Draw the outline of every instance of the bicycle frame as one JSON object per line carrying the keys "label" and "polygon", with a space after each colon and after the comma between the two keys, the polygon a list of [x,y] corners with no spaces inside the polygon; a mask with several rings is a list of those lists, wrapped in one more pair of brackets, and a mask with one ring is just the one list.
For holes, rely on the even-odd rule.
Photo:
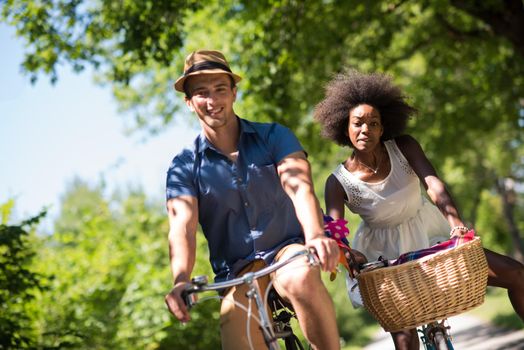
{"label": "bicycle frame", "polygon": [[[266,305],[258,284],[258,278],[265,276],[294,261],[301,257],[307,257],[309,266],[318,264],[316,256],[312,250],[305,249],[295,253],[285,260],[274,263],[258,271],[253,272],[249,272],[237,278],[222,282],[208,284],[207,276],[197,276],[192,279],[191,284],[188,288],[183,291],[182,296],[186,304],[189,309],[198,302],[197,294],[206,291],[218,291],[244,284],[248,286],[247,296],[255,301],[258,311],[258,318],[253,316],[260,325],[266,344],[270,350],[276,350],[280,349],[278,339],[272,326],[271,320],[266,309]],[[246,310],[249,315],[251,310]]]}

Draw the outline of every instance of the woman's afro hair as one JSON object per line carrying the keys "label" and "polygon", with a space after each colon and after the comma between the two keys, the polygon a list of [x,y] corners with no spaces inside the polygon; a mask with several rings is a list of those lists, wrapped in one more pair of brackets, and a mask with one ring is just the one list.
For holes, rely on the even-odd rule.
{"label": "woman's afro hair", "polygon": [[339,145],[353,147],[347,134],[349,115],[350,111],[359,105],[367,104],[377,109],[380,115],[384,130],[382,137],[383,141],[393,138],[402,134],[406,127],[408,118],[416,113],[416,109],[408,104],[404,95],[400,88],[394,85],[390,76],[380,73],[363,73],[352,69],[337,75],[327,84],[325,98],[315,107],[314,116],[315,120],[321,124],[323,137],[332,140]]}

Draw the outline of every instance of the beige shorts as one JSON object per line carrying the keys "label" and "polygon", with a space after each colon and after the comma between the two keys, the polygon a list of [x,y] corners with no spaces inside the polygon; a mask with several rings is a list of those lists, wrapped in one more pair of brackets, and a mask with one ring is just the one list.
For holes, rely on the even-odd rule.
{"label": "beige shorts", "polygon": [[[235,303],[243,304],[245,308],[249,308],[249,300],[246,295],[248,289],[247,285],[243,284],[229,289],[225,294],[221,304],[220,319],[222,350],[241,350],[250,349],[250,343],[248,335],[247,323],[247,312]],[[253,349],[267,349],[265,342],[257,321],[254,317],[259,318],[258,311],[254,300],[251,300],[251,308],[252,316],[249,321],[249,332]],[[275,257],[275,261],[277,261],[289,253],[303,249],[304,246],[300,244],[292,244],[282,248]],[[248,265],[238,273],[239,276],[248,272],[258,271],[266,266],[264,260],[256,260]],[[258,284],[263,296],[271,280],[278,271],[258,279]],[[273,286],[279,292],[279,286],[275,284]],[[269,308],[267,313],[271,315]]]}

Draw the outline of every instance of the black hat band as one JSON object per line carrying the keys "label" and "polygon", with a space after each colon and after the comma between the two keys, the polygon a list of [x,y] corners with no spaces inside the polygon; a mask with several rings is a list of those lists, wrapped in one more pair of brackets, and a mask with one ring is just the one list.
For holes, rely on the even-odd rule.
{"label": "black hat band", "polygon": [[196,71],[198,71],[210,69],[219,69],[232,73],[232,72],[229,67],[223,64],[217,62],[211,61],[202,61],[204,62],[200,62],[193,65],[184,72],[184,76],[187,76],[192,73]]}

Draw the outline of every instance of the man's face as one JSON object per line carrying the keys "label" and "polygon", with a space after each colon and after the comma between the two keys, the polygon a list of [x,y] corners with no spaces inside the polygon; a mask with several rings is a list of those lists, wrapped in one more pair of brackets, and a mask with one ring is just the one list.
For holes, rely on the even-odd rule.
{"label": "man's face", "polygon": [[219,73],[217,74],[206,74],[191,76],[186,81],[186,89],[189,94],[190,98],[186,98],[186,103],[191,111],[195,112],[200,120],[202,127],[207,128],[216,129],[222,127],[235,119],[235,114],[233,110],[233,104],[236,98],[236,87],[232,87],[231,79],[227,74]]}

